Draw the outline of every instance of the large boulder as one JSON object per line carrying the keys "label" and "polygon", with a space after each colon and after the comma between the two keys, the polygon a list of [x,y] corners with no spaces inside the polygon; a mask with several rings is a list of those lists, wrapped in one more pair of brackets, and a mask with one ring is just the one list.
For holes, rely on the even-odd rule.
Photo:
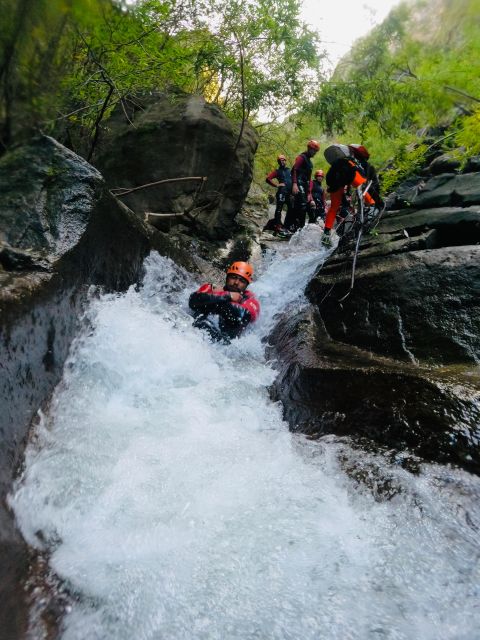
{"label": "large boulder", "polygon": [[411,201],[411,206],[416,209],[420,209],[433,207],[456,206],[461,206],[463,207],[480,204],[480,173],[469,173],[457,175],[450,173],[443,173],[428,180],[421,187]]}
{"label": "large boulder", "polygon": [[480,356],[480,205],[468,207],[439,207],[431,209],[392,211],[383,218],[373,236],[365,236],[358,256],[354,289],[345,300],[340,300],[350,287],[352,261],[349,251],[336,254],[314,278],[306,291],[310,300],[318,306],[329,335],[335,339],[368,350],[381,356],[393,357],[403,361],[422,362],[436,365],[478,363]]}
{"label": "large boulder", "polygon": [[448,153],[444,153],[434,158],[427,168],[428,172],[434,175],[445,173],[456,173],[462,163],[456,158],[452,155]]}
{"label": "large boulder", "polygon": [[369,352],[331,339],[317,309],[309,307],[300,312],[282,317],[270,338],[269,356],[275,359],[279,373],[272,388],[273,399],[282,401],[285,417],[293,431],[305,433],[316,437],[332,433],[353,438],[365,446],[385,446],[390,449],[407,450],[427,460],[455,463],[478,473],[480,469],[480,386],[472,378],[470,369],[438,370],[376,356]]}
{"label": "large boulder", "polygon": [[[282,319],[270,340],[274,346],[280,372],[273,388],[274,397],[283,401],[286,418],[293,429],[312,434],[336,433],[390,447],[394,450],[407,449],[429,460],[450,461],[480,473],[480,231],[480,205],[460,206],[451,204],[463,194],[463,203],[480,202],[479,174],[450,175],[431,179],[428,193],[432,194],[438,187],[447,206],[428,209],[415,181],[405,186],[411,193],[413,202],[422,201],[422,208],[387,212],[373,233],[363,236],[356,265],[354,285],[351,290],[353,243],[344,242],[316,274],[305,291],[313,307],[304,313]],[[446,191],[447,182],[455,192]]]}
{"label": "large boulder", "polygon": [[356,272],[354,290],[344,301],[339,301],[349,289],[351,273],[350,261],[346,258],[327,265],[310,284],[307,291],[310,300],[318,306],[329,335],[336,340],[363,348],[377,354],[406,361],[436,364],[478,363],[480,359],[480,246],[461,246],[436,249],[409,251],[392,255],[360,256]]}
{"label": "large boulder", "polygon": [[131,209],[139,213],[178,213],[192,209],[187,216],[180,215],[155,219],[162,228],[167,229],[176,224],[184,224],[194,230],[195,235],[201,234],[211,239],[228,239],[236,225],[235,219],[247,195],[252,178],[253,159],[258,143],[257,135],[252,127],[246,123],[239,141],[239,126],[232,123],[217,106],[208,103],[199,95],[173,94],[156,97],[144,103],[141,109],[131,109],[128,120],[122,110],[118,110],[109,121],[102,137],[101,148],[94,161],[112,188],[124,187],[128,189],[172,178],[207,177],[205,185],[198,181],[182,181],[140,189],[125,195],[122,199]]}
{"label": "large boulder", "polygon": [[0,439],[0,601],[0,628],[2,637],[21,637],[25,617],[22,613],[22,590],[18,585],[29,559],[5,504],[5,497],[22,456],[24,442],[32,419],[60,379],[70,344],[79,327],[82,308],[91,284],[101,285],[111,290],[123,290],[138,279],[143,261],[152,246],[165,253],[169,251],[179,259],[178,253],[164,236],[148,227],[132,212],[110,195],[99,172],[84,160],[49,137],[39,137],[27,145],[15,149],[0,159]]}

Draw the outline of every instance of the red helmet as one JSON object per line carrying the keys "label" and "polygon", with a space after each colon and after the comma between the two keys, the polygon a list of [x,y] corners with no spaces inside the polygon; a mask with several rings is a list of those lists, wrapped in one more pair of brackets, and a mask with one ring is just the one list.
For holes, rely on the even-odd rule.
{"label": "red helmet", "polygon": [[368,160],[370,156],[370,155],[368,151],[365,146],[357,144],[352,144],[348,145],[355,157],[362,159]]}
{"label": "red helmet", "polygon": [[279,162],[283,160],[284,161],[286,161],[286,159],[285,155],[282,154],[277,157],[277,162]]}
{"label": "red helmet", "polygon": [[314,176],[315,177],[319,177],[324,178],[324,171],[320,169],[320,170],[315,171]]}
{"label": "red helmet", "polygon": [[317,141],[312,139],[313,140],[309,140],[307,144],[307,148],[311,148],[317,151],[321,150],[320,149],[320,145]]}
{"label": "red helmet", "polygon": [[246,262],[238,261],[233,263],[228,267],[226,273],[228,274],[233,274],[238,275],[244,278],[248,283],[252,283],[253,271],[254,273],[253,266]]}

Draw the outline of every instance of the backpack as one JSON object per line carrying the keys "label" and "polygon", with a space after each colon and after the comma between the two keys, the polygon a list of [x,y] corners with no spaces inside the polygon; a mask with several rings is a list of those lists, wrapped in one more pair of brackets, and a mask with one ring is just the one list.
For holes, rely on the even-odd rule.
{"label": "backpack", "polygon": [[356,171],[356,163],[350,159],[342,157],[334,161],[326,175],[326,182],[330,193],[351,184],[354,179]]}
{"label": "backpack", "polygon": [[352,156],[351,151],[347,145],[339,144],[334,144],[327,147],[324,151],[324,156],[327,161],[330,165],[339,159],[351,158]]}

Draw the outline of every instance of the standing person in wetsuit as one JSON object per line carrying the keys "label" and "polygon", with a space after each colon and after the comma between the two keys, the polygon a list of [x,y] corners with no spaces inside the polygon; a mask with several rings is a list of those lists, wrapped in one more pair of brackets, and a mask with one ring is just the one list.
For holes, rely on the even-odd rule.
{"label": "standing person in wetsuit", "polygon": [[[256,320],[260,312],[260,305],[253,292],[247,291],[247,287],[251,283],[253,275],[253,267],[245,262],[238,261],[230,265],[227,270],[226,282],[223,289],[217,289],[210,283],[203,284],[196,292],[192,293],[189,299],[189,306],[194,312],[195,318],[193,326],[206,330],[213,341],[222,341],[228,344],[231,339],[239,337],[247,325]],[[218,316],[218,329],[209,317],[211,315]]]}
{"label": "standing person in wetsuit", "polygon": [[311,199],[310,185],[313,165],[311,160],[320,149],[319,143],[315,140],[310,140],[307,144],[307,150],[297,157],[292,168],[292,193],[294,197],[294,203],[292,219],[289,219],[288,214],[284,225],[291,231],[295,231],[305,225],[305,222],[308,203]]}
{"label": "standing person in wetsuit", "polygon": [[275,233],[279,235],[289,235],[286,231],[282,222],[281,216],[283,207],[286,203],[287,212],[286,219],[291,218],[291,199],[292,181],[290,168],[287,165],[286,157],[280,154],[277,159],[278,164],[278,168],[269,173],[266,178],[266,183],[277,189],[276,196],[276,206],[272,225],[270,226],[271,221],[268,222],[265,230],[270,229]]}
{"label": "standing person in wetsuit", "polygon": [[309,222],[314,223],[318,218],[325,219],[326,201],[325,191],[322,184],[324,176],[323,170],[317,170],[314,175],[314,179],[311,183],[310,188],[311,198],[309,210]]}

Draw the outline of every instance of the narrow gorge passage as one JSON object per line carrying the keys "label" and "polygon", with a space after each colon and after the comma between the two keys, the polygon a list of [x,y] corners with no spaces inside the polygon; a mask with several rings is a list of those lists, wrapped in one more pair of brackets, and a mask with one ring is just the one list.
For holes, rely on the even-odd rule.
{"label": "narrow gorge passage", "polygon": [[[88,312],[89,329],[76,341],[48,415],[44,415],[26,454],[25,470],[9,499],[23,535],[30,544],[49,553],[51,567],[75,597],[62,623],[63,640],[267,640],[430,639],[473,640],[480,629],[479,574],[480,479],[447,466],[424,464],[417,476],[377,455],[364,453],[331,435],[314,443],[290,432],[282,417],[282,407],[269,400],[268,389],[276,374],[264,355],[264,343],[281,311],[295,312],[306,302],[301,294],[320,262],[320,229],[312,224],[265,257],[252,288],[262,302],[262,319],[231,346],[212,344],[193,326],[187,307],[188,296],[198,283],[166,258],[153,254],[147,260],[143,286],[121,295],[105,295],[93,300]],[[382,500],[344,469],[354,468],[372,484],[388,484],[390,499]]]}

